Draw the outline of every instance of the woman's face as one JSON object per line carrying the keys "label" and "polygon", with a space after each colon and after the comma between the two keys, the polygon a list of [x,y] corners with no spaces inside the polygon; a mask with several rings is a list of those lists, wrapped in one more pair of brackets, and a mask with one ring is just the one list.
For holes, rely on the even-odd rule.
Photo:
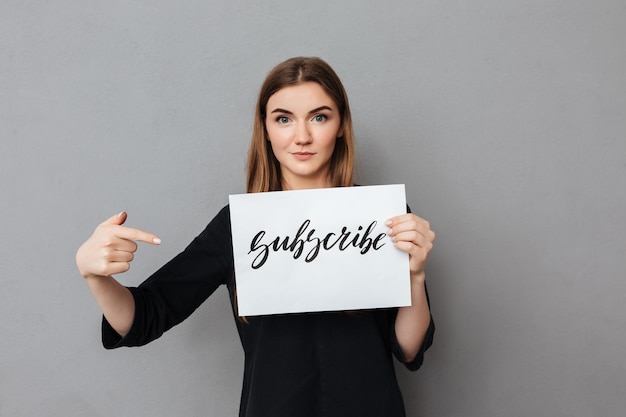
{"label": "woman's face", "polygon": [[337,137],[342,136],[341,118],[336,103],[317,82],[305,82],[300,84],[283,88],[271,96],[267,103],[265,125],[274,155],[280,164],[284,189],[301,189],[330,187],[329,176],[330,162]]}

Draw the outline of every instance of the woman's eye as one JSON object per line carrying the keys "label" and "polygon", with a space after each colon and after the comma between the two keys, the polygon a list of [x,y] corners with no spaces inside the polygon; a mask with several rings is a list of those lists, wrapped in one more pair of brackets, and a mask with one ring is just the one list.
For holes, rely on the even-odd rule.
{"label": "woman's eye", "polygon": [[276,121],[281,124],[285,124],[289,122],[289,118],[285,116],[281,116],[277,117]]}
{"label": "woman's eye", "polygon": [[318,122],[322,122],[326,120],[328,116],[321,114],[319,115],[314,116],[313,121]]}

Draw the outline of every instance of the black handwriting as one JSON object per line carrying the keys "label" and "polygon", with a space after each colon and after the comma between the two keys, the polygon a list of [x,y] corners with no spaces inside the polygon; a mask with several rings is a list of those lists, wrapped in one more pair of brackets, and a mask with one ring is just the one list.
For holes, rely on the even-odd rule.
{"label": "black handwriting", "polygon": [[377,224],[376,220],[372,221],[362,234],[363,226],[358,226],[358,230],[355,234],[343,226],[340,233],[328,233],[323,237],[316,236],[316,229],[312,228],[308,230],[311,222],[308,218],[301,225],[293,238],[289,236],[282,237],[278,236],[268,243],[263,243],[266,233],[263,229],[252,238],[249,254],[257,253],[251,263],[252,269],[259,269],[265,264],[271,252],[287,251],[292,252],[293,259],[298,259],[305,252],[305,246],[308,251],[304,257],[305,262],[309,263],[316,259],[321,250],[330,250],[336,247],[340,251],[344,251],[351,247],[360,249],[359,254],[365,255],[370,249],[378,250],[386,244],[382,240],[387,234],[382,232],[375,237],[370,236]]}

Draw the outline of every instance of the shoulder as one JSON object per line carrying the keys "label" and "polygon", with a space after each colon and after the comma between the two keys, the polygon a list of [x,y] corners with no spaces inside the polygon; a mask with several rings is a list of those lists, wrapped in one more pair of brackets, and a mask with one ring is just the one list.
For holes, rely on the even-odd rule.
{"label": "shoulder", "polygon": [[228,223],[230,226],[230,209],[229,204],[227,204],[218,212],[214,218],[214,220],[215,220]]}
{"label": "shoulder", "polygon": [[228,203],[216,214],[207,227],[208,228],[213,225],[217,226],[218,228],[225,229],[230,233],[231,228],[231,224],[230,207]]}
{"label": "shoulder", "polygon": [[219,241],[225,238],[230,240],[231,233],[230,214],[229,205],[226,205],[217,213],[197,237],[194,241],[203,243]]}

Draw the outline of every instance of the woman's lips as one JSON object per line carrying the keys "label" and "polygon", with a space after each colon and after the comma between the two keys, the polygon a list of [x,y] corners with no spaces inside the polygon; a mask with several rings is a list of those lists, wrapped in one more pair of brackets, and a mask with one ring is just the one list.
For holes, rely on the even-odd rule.
{"label": "woman's lips", "polygon": [[314,153],[306,152],[295,152],[291,154],[297,159],[301,161],[304,161],[309,159],[315,155]]}

